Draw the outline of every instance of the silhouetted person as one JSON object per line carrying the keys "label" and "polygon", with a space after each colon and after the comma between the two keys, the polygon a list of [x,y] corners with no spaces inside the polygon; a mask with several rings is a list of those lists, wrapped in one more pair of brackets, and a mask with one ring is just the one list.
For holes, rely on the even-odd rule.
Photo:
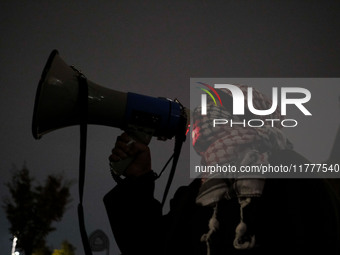
{"label": "silhouetted person", "polygon": [[[152,170],[149,146],[137,142],[127,145],[132,139],[124,132],[117,140],[109,160],[115,162],[130,156],[135,158],[123,174],[127,176],[104,197],[104,201],[116,241],[123,254],[212,254],[259,254],[263,255],[282,254],[339,254],[339,205],[324,179],[275,179],[230,177],[202,175],[187,186],[180,187],[170,202],[170,212],[163,216],[161,205],[154,197],[154,185],[156,176]],[[209,114],[205,118],[199,114],[200,108],[194,110],[193,146],[202,159],[202,164],[221,164],[254,165],[261,164],[282,165],[310,163],[306,159],[294,151],[291,144],[278,127],[265,127],[260,129],[232,128],[225,126],[212,130],[206,124],[213,115],[228,114],[228,109],[214,108],[214,104],[209,104]],[[260,93],[254,97],[258,100],[258,109],[268,109],[271,102]],[[281,118],[274,112],[272,118]]]}

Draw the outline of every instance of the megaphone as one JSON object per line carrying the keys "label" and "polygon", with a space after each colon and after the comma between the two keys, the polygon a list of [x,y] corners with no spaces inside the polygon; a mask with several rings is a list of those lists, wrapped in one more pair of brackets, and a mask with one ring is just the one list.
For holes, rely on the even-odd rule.
{"label": "megaphone", "polygon": [[[32,131],[34,138],[39,139],[45,134],[60,128],[76,125],[80,125],[82,131],[86,128],[87,124],[104,125],[122,129],[139,137],[134,137],[147,144],[153,135],[163,140],[175,138],[175,147],[173,157],[173,163],[163,198],[163,205],[169,190],[178,159],[182,143],[184,142],[189,124],[189,111],[179,101],[165,98],[156,98],[129,92],[127,93],[106,88],[86,79],[84,75],[74,67],[67,65],[59,55],[58,50],[53,50],[50,55],[42,73],[38,86],[35,99],[32,126]],[[86,132],[81,132],[81,145],[79,175],[79,188],[80,202],[78,206],[79,221],[81,234],[86,254],[91,254],[90,248],[85,228],[82,204],[85,170],[85,136]],[[110,165],[115,180],[119,180],[124,171],[131,161],[131,157],[117,162],[114,166]]]}
{"label": "megaphone", "polygon": [[[32,130],[34,138],[39,139],[45,134],[54,130],[61,128],[80,124],[82,117],[82,113],[86,107],[86,124],[102,125],[114,127],[124,130],[136,130],[158,138],[163,140],[170,139],[180,132],[185,131],[188,125],[188,118],[187,109],[181,105],[179,101],[165,98],[156,98],[130,92],[122,92],[106,88],[86,79],[84,75],[74,67],[67,65],[59,55],[58,50],[53,50],[50,55],[42,73],[37,89],[34,107]],[[85,105],[81,103],[84,88],[86,86]]]}
{"label": "megaphone", "polygon": [[[95,83],[89,80],[78,70],[73,66],[67,65],[59,55],[58,50],[53,50],[50,55],[44,68],[39,82],[36,94],[34,107],[32,127],[32,132],[35,139],[39,139],[45,134],[58,129],[71,126],[85,124],[103,125],[123,129],[135,140],[148,144],[153,136],[161,140],[171,139],[175,136],[181,136],[184,142],[189,124],[189,110],[183,106],[178,100],[173,100],[166,98],[157,98],[130,92],[122,92],[106,88]],[[123,161],[117,162],[111,165],[111,171],[120,176],[132,160],[132,157]]]}

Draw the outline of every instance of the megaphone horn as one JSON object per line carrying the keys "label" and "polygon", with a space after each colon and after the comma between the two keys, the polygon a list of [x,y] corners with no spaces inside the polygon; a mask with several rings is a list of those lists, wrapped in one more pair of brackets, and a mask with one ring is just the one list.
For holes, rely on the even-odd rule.
{"label": "megaphone horn", "polygon": [[87,124],[103,125],[124,129],[135,128],[150,132],[154,136],[164,139],[170,139],[182,129],[182,118],[188,119],[185,108],[179,102],[164,98],[156,98],[129,92],[126,93],[106,88],[95,83],[87,79],[76,69],[67,65],[59,55],[58,50],[53,50],[50,55],[42,73],[38,86],[35,100],[33,117],[32,130],[34,138],[38,139],[47,133],[60,128],[81,124],[82,113],[84,106],[81,102],[81,93],[82,89],[81,78],[85,81],[87,92],[87,100],[85,100],[87,115],[86,120]]}

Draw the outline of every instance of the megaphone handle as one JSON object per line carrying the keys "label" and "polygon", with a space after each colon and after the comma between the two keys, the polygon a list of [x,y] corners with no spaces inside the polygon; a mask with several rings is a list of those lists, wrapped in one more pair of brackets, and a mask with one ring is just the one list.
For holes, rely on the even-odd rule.
{"label": "megaphone handle", "polygon": [[[122,175],[135,158],[131,156],[116,162],[110,162],[110,166],[111,172],[117,176],[118,176]],[[151,141],[152,135],[147,134],[141,131],[137,131],[136,130],[132,131],[127,131],[127,133],[132,139],[126,144],[129,146],[136,141],[141,142],[147,145]]]}

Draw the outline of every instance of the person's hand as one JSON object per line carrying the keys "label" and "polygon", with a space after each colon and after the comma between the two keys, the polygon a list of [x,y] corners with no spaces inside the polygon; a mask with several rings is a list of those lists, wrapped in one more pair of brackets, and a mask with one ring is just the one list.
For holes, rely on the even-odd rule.
{"label": "person's hand", "polygon": [[116,141],[115,146],[112,150],[112,154],[108,157],[110,161],[115,162],[125,159],[128,157],[133,157],[134,159],[125,171],[123,175],[127,177],[137,177],[151,171],[151,159],[150,150],[148,146],[144,144],[137,141],[133,141],[126,133],[121,134],[123,135],[118,136]]}

